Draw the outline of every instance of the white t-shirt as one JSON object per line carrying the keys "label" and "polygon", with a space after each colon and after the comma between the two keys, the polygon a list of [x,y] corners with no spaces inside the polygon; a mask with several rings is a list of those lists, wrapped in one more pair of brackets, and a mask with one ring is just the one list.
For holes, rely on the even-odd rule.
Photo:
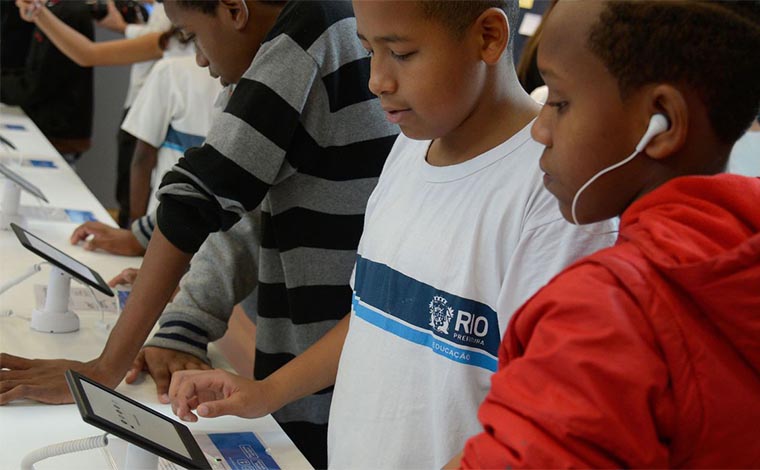
{"label": "white t-shirt", "polygon": [[441,467],[462,449],[467,438],[481,430],[476,413],[490,386],[490,375],[496,370],[499,343],[513,311],[571,261],[614,243],[614,234],[591,235],[616,229],[616,221],[577,229],[562,218],[556,200],[544,188],[538,163],[543,147],[531,139],[529,125],[507,141],[480,156],[460,164],[434,168],[424,160],[430,141],[415,141],[399,135],[368,204],[354,275],[354,297],[349,331],[342,351],[331,409],[328,436],[329,467],[341,469],[380,468],[411,469]]}
{"label": "white t-shirt", "polygon": [[158,204],[155,194],[164,174],[174,166],[187,148],[199,146],[203,143],[216,114],[214,103],[222,88],[220,82],[209,75],[207,69],[197,66],[194,57],[165,58],[157,62],[147,79],[122,125],[122,129],[139,139],[159,149],[156,167],[151,180],[151,196],[148,208],[148,213],[152,212]]}
{"label": "white t-shirt", "polygon": [[[131,24],[127,25],[124,32],[125,38],[132,39],[153,32],[161,32],[168,31],[171,27],[171,22],[168,18],[165,13],[163,4],[155,2],[150,15],[146,24]],[[130,68],[130,78],[124,108],[128,109],[133,103],[152,67],[156,61],[151,60],[142,62],[134,63]]]}
{"label": "white t-shirt", "polygon": [[760,176],[760,131],[747,131],[734,145],[728,163],[727,172],[747,176],[756,177]]}

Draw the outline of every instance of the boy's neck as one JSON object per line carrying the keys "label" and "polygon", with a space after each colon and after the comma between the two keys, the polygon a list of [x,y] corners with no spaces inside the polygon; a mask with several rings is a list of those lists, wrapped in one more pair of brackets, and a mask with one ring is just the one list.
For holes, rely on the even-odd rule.
{"label": "boy's neck", "polygon": [[429,148],[426,159],[431,166],[447,166],[462,163],[478,156],[508,140],[530,123],[537,116],[540,106],[522,88],[515,79],[513,86],[483,94],[489,97],[483,100],[477,107],[475,111],[452,132],[433,141]]}

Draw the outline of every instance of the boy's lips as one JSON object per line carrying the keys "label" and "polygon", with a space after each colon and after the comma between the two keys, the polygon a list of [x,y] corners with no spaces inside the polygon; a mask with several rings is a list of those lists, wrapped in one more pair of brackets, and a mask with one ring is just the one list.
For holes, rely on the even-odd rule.
{"label": "boy's lips", "polygon": [[404,117],[406,115],[412,110],[408,108],[407,109],[395,108],[382,108],[385,112],[385,116],[388,121],[394,124],[398,124]]}
{"label": "boy's lips", "polygon": [[543,166],[540,162],[539,164],[539,168],[543,173],[543,183],[545,188],[548,188],[549,184],[553,181],[553,178]]}

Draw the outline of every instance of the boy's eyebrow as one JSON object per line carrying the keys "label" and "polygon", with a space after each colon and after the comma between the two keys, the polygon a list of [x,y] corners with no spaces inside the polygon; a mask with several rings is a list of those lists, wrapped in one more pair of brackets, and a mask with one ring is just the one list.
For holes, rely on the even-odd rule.
{"label": "boy's eyebrow", "polygon": [[552,69],[548,68],[539,68],[538,70],[540,75],[543,77],[557,77],[557,75]]}
{"label": "boy's eyebrow", "polygon": [[[373,38],[376,42],[389,43],[408,42],[410,39],[406,37],[395,34],[391,34],[386,36],[380,36]],[[364,35],[357,31],[357,36],[360,40],[367,41],[366,37]]]}

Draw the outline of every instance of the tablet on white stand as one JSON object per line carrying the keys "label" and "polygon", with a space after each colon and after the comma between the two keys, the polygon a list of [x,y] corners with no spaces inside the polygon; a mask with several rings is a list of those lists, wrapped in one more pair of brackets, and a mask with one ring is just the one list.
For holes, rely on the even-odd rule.
{"label": "tablet on white stand", "polygon": [[39,199],[48,202],[41,190],[27,180],[11,170],[5,165],[0,162],[0,175],[5,177],[3,188],[2,202],[0,206],[0,229],[4,230],[8,230],[11,223],[19,225],[25,225],[24,217],[19,213],[20,193],[22,189],[28,192]]}
{"label": "tablet on white stand", "polygon": [[65,376],[75,402],[84,421],[130,443],[125,464],[126,470],[143,469],[157,469],[159,457],[189,469],[211,470],[211,465],[187,427],[127,397],[72,370],[67,370]]}
{"label": "tablet on white stand", "polygon": [[50,273],[45,305],[42,310],[35,309],[32,313],[31,328],[38,331],[53,333],[64,333],[79,330],[79,317],[68,309],[70,293],[70,285],[72,277],[94,288],[108,296],[115,295],[98,273],[48,244],[39,238],[15,224],[11,224],[12,229],[23,246],[46,260],[53,265]]}

